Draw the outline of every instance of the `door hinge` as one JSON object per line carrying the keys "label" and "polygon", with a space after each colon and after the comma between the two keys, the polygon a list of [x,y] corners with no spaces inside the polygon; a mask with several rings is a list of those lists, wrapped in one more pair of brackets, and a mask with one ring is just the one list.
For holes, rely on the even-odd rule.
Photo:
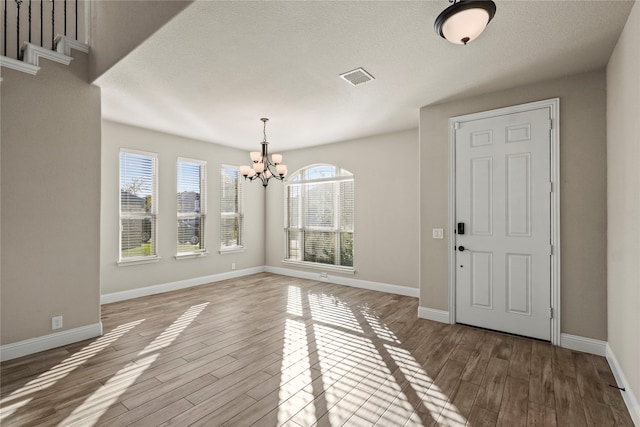
{"label": "door hinge", "polygon": [[550,245],[549,248],[549,255],[553,255],[554,253],[554,249],[553,245]]}
{"label": "door hinge", "polygon": [[453,127],[455,129],[459,129],[460,127],[460,122],[454,122]]}
{"label": "door hinge", "polygon": [[553,308],[551,307],[549,307],[549,318],[552,319],[553,319]]}
{"label": "door hinge", "polygon": [[550,118],[549,121],[549,129],[552,130],[553,128],[553,119]]}
{"label": "door hinge", "polygon": [[549,184],[549,193],[553,193],[553,182],[550,181]]}

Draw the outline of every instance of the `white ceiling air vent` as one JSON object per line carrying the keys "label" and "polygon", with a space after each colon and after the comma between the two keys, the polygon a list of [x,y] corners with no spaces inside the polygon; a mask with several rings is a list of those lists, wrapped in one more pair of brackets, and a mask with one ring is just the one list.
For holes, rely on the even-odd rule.
{"label": "white ceiling air vent", "polygon": [[349,83],[354,86],[367,82],[374,79],[374,77],[362,68],[358,68],[347,72],[340,75],[340,77]]}

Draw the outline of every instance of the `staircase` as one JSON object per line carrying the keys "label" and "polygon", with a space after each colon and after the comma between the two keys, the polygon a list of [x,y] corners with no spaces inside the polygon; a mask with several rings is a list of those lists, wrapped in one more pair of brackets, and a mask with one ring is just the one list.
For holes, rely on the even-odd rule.
{"label": "staircase", "polygon": [[71,48],[88,54],[89,45],[78,40],[88,40],[87,27],[87,2],[80,0],[1,0],[2,4],[2,33],[0,67],[5,67],[35,75],[40,69],[40,59],[42,58],[68,65],[73,59],[71,55]]}

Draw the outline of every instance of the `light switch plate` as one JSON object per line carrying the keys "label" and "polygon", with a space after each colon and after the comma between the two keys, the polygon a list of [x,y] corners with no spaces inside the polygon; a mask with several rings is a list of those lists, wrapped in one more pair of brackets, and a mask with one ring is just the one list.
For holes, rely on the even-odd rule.
{"label": "light switch plate", "polygon": [[432,235],[433,239],[444,239],[444,230],[441,228],[434,228],[432,231]]}

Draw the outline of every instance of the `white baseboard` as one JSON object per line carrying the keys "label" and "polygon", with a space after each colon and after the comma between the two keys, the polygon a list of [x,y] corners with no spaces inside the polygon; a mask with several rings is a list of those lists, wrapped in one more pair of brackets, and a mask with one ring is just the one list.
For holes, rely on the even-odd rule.
{"label": "white baseboard", "polygon": [[111,293],[101,295],[100,304],[106,304],[135,298],[157,294],[191,287],[220,281],[249,275],[264,272],[265,270],[264,266],[260,266],[246,269],[237,270],[205,276],[150,286],[130,290]]}
{"label": "white baseboard", "polygon": [[265,271],[271,273],[300,278],[319,281],[365,289],[419,298],[419,289],[410,287],[363,280],[348,277],[336,276],[328,274],[327,277],[321,277],[320,273],[311,272],[271,266],[265,266]]}
{"label": "white baseboard", "polygon": [[599,340],[569,334],[561,333],[560,338],[560,347],[602,356],[606,356],[606,348],[607,342]]}
{"label": "white baseboard", "polygon": [[449,311],[435,309],[424,307],[418,307],[418,317],[420,318],[448,324],[450,323],[449,315]]}
{"label": "white baseboard", "polygon": [[2,362],[24,356],[58,347],[102,335],[102,322],[93,324],[68,330],[9,344],[0,346],[0,360]]}
{"label": "white baseboard", "polygon": [[618,361],[617,360],[613,351],[608,342],[606,345],[606,357],[618,386],[625,389],[625,391],[620,391],[631,417],[636,426],[640,426],[640,403],[630,386]]}

